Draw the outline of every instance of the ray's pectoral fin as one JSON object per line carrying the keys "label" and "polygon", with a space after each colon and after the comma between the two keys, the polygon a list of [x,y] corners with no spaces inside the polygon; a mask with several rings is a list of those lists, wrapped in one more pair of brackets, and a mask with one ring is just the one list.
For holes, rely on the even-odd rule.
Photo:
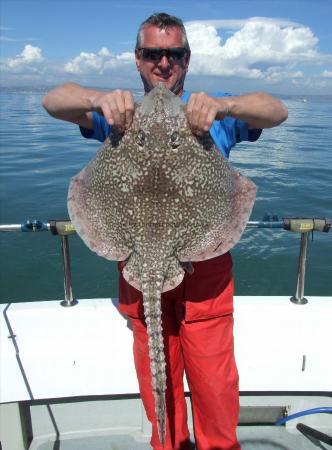
{"label": "ray's pectoral fin", "polygon": [[140,257],[136,251],[133,251],[125,261],[125,265],[123,271],[123,276],[126,281],[132,286],[139,290],[141,290],[141,272],[142,268],[141,266],[142,262]]}
{"label": "ray's pectoral fin", "polygon": [[201,234],[197,232],[196,239],[190,246],[179,251],[179,260],[185,264],[185,269],[187,269],[186,261],[201,261],[219,256],[227,252],[236,245],[244,231],[252,210],[254,204],[257,188],[255,184],[247,178],[232,170],[231,184],[228,191],[229,202],[227,214],[225,214],[223,202],[215,209],[216,213],[210,222],[207,232],[202,221]]}
{"label": "ray's pectoral fin", "polygon": [[101,205],[97,195],[91,188],[90,184],[93,171],[93,163],[90,163],[87,167],[83,169],[75,176],[71,180],[68,193],[68,210],[70,218],[78,234],[89,248],[100,256],[110,260],[123,260],[128,257],[131,249],[123,235],[123,233],[115,220],[111,221],[105,211],[107,211],[107,205]]}
{"label": "ray's pectoral fin", "polygon": [[229,219],[223,224],[217,228],[214,241],[214,247],[211,252],[212,256],[223,254],[230,250],[240,239],[244,231],[250,216],[254,203],[256,195],[257,187],[252,181],[238,173],[234,171],[233,182],[233,189],[231,193],[231,204],[232,206]]}
{"label": "ray's pectoral fin", "polygon": [[167,258],[166,259],[167,269],[163,287],[163,292],[174,289],[175,288],[182,282],[184,275],[184,271],[182,265],[174,255]]}

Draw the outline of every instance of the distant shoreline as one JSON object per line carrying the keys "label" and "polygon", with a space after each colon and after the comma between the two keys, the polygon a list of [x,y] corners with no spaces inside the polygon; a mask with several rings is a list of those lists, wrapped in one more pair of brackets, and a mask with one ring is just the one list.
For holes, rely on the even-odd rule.
{"label": "distant shoreline", "polygon": [[[286,99],[298,99],[304,101],[309,101],[318,100],[326,102],[332,102],[332,95],[322,94],[309,94],[305,93],[301,94],[285,94],[269,92],[277,98]],[[55,85],[43,86],[6,86],[0,85],[0,91],[5,92],[3,91],[18,93],[42,93],[46,92],[55,87]],[[120,87],[119,89],[129,90],[135,92],[136,94],[143,95],[142,87]],[[101,90],[106,91],[113,89],[109,87],[93,86],[86,86],[88,88]]]}

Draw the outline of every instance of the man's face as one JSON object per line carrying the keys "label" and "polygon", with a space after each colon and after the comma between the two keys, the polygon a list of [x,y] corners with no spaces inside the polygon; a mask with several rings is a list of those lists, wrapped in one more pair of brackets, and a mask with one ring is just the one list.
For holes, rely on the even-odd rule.
{"label": "man's face", "polygon": [[[187,53],[182,59],[178,60],[170,58],[163,54],[160,59],[155,61],[151,60],[144,60],[142,56],[142,52],[138,51],[135,55],[137,68],[140,73],[144,86],[147,93],[161,82],[165,84],[167,88],[177,95],[182,95],[184,80],[188,69],[190,55]],[[163,49],[183,47],[183,38],[181,30],[177,27],[170,27],[166,29],[160,29],[155,26],[146,26],[143,30],[142,48],[159,48]]]}

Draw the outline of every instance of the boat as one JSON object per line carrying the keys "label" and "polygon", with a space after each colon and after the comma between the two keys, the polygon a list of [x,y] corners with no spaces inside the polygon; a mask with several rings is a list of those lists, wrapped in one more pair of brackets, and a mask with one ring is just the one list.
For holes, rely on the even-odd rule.
{"label": "boat", "polygon": [[[60,237],[64,271],[64,299],[1,304],[0,337],[1,350],[0,387],[0,430],[1,450],[149,450],[150,428],[140,398],[132,354],[132,335],[128,321],[117,311],[117,298],[95,298],[75,299],[72,292],[70,268],[69,237],[75,231],[69,220],[44,222],[36,220],[20,224],[0,225],[0,232],[49,232]],[[238,436],[243,450],[308,450],[316,448],[328,448],[332,443],[332,373],[331,338],[332,297],[304,296],[304,288],[308,238],[310,233],[327,232],[331,229],[331,221],[327,219],[303,218],[280,218],[269,216],[260,221],[248,222],[248,228],[277,228],[299,233],[301,237],[296,288],[294,296],[236,296],[234,300],[235,308],[235,353],[240,376],[240,410]],[[186,398],[190,412],[190,393],[185,380]],[[189,413],[189,427],[194,441],[192,417]]]}

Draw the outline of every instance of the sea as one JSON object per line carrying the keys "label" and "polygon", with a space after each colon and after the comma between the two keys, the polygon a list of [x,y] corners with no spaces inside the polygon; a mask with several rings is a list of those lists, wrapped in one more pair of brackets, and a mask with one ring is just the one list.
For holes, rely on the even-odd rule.
{"label": "sea", "polygon": [[[1,88],[0,150],[0,224],[17,224],[35,220],[68,219],[66,198],[70,179],[92,159],[101,144],[81,138],[78,126],[51,118],[40,105],[46,90],[41,87],[37,89],[25,88]],[[277,128],[264,130],[260,140],[254,143],[240,143],[231,152],[230,162],[235,168],[255,182],[258,188],[257,198],[250,220],[260,220],[267,214],[280,217],[332,218],[332,96],[282,96],[289,110],[289,119]],[[64,299],[63,272],[60,238],[48,232],[31,233],[13,232],[0,232],[1,264],[0,303],[57,300]],[[247,229],[232,252],[233,257],[236,295],[262,295],[267,296],[278,295],[295,295],[300,243],[300,235],[280,229]],[[74,298],[95,298],[116,297],[118,293],[118,279],[116,263],[107,261],[90,251],[76,234],[69,237]],[[307,255],[307,267],[305,281],[305,296],[332,296],[332,230],[328,233],[315,232],[310,238]],[[134,90],[135,99],[143,93]]]}

